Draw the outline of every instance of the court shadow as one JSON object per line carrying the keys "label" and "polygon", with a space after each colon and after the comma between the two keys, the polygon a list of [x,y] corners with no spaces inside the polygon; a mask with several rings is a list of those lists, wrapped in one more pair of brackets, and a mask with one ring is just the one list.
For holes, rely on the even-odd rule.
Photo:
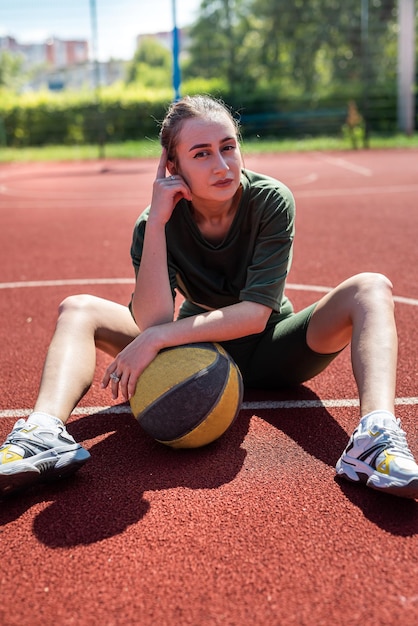
{"label": "court shadow", "polygon": [[[244,400],[248,409],[244,409],[228,432],[216,442],[198,450],[174,450],[157,443],[144,433],[132,416],[128,407],[122,414],[98,413],[69,423],[68,430],[78,441],[85,442],[93,457],[75,476],[46,485],[37,486],[3,500],[0,509],[0,526],[19,518],[30,508],[41,508],[34,519],[33,528],[38,540],[52,548],[88,545],[122,533],[128,527],[141,521],[151,508],[146,493],[180,488],[213,490],[235,479],[242,468],[247,454],[242,444],[247,434],[252,413],[251,406],[263,405],[271,401],[273,408],[257,408],[257,415],[291,438],[307,453],[333,468],[348,439],[347,434],[309,388],[302,387],[296,390],[279,392],[246,391]],[[336,478],[337,483],[344,497],[361,510],[370,521],[393,535],[412,536],[418,533],[418,502],[398,498]],[[286,402],[285,410],[281,410],[280,402]]]}
{"label": "court shadow", "polygon": [[[32,506],[48,503],[35,517],[33,525],[34,533],[43,544],[53,548],[57,548],[91,544],[122,533],[127,527],[138,522],[146,515],[151,507],[145,493],[184,487],[190,489],[214,489],[233,480],[242,468],[247,453],[241,445],[248,429],[249,419],[237,419],[230,429],[218,441],[198,450],[175,450],[156,442],[143,432],[127,407],[124,414],[99,413],[68,423],[68,430],[78,442],[85,442],[93,458],[73,477],[35,487],[9,497],[3,501],[0,513],[0,525],[5,524],[19,517]],[[88,444],[96,439],[98,443]]]}
{"label": "court shadow", "polygon": [[418,501],[393,496],[376,491],[359,484],[349,482],[341,478],[335,477],[335,481],[338,485],[343,493],[355,506],[359,508],[367,519],[387,532],[393,535],[405,537],[413,536],[418,534]]}
{"label": "court shadow", "polygon": [[[301,386],[290,390],[274,391],[247,390],[245,400],[250,404],[261,397],[266,403],[270,401],[273,406],[277,403],[277,408],[269,408],[257,410],[257,414],[264,420],[283,432],[292,439],[304,450],[309,454],[333,468],[348,440],[347,432],[342,428],[329,412],[322,404],[320,399],[309,387]],[[283,409],[279,408],[282,403]]]}
{"label": "court shadow", "polygon": [[[264,402],[270,401],[272,405],[278,404],[278,408],[257,410],[257,414],[292,439],[306,452],[329,466],[334,467],[348,440],[348,434],[338,423],[321,403],[319,397],[306,386],[280,392],[261,392],[257,390],[247,391],[245,400],[250,403],[262,398]],[[394,535],[407,537],[418,534],[418,501],[398,497],[376,491],[361,484],[351,483],[335,476],[335,480],[345,498],[361,510],[365,517],[377,526]],[[285,410],[279,409],[282,402],[287,404]]]}

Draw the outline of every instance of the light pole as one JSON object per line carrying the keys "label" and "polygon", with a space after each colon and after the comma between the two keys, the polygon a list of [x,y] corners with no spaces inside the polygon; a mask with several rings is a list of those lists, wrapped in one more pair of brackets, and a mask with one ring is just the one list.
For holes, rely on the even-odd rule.
{"label": "light pole", "polygon": [[398,10],[399,14],[398,21],[399,26],[398,43],[398,128],[408,135],[412,135],[415,128],[415,15],[414,0],[398,0]]}
{"label": "light pole", "polygon": [[363,141],[365,149],[369,147],[369,134],[370,130],[369,125],[369,83],[370,79],[369,40],[369,0],[361,0],[361,39],[363,83],[362,89],[363,93],[363,98],[362,111],[364,122],[364,134]]}
{"label": "light pole", "polygon": [[97,41],[98,37],[97,32],[97,17],[96,0],[90,0],[91,37],[92,39],[92,58],[94,70],[94,85],[96,100],[97,112],[96,110],[97,120],[99,154],[99,158],[104,158],[105,154],[104,147],[104,125],[101,111],[100,110],[100,69],[97,52]]}
{"label": "light pole", "polygon": [[179,36],[179,32],[177,27],[176,4],[176,0],[172,0],[173,31],[172,36],[172,46],[173,68],[173,84],[175,101],[180,100],[180,95],[181,75],[179,63],[179,55],[180,49]]}

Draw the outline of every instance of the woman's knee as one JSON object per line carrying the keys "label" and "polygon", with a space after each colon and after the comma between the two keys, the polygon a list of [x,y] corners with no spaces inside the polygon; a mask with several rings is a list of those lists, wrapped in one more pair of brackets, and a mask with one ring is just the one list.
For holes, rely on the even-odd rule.
{"label": "woman's knee", "polygon": [[93,296],[86,294],[80,294],[76,295],[72,295],[65,298],[60,304],[58,309],[59,317],[67,316],[84,316],[91,317],[96,309],[97,307],[95,295]]}
{"label": "woman's knee", "polygon": [[66,332],[72,332],[76,330],[78,334],[82,333],[93,337],[97,347],[114,356],[136,337],[139,331],[127,307],[120,304],[91,295],[85,294],[68,296],[61,303],[59,307],[58,327]]}
{"label": "woman's knee", "polygon": [[387,320],[393,316],[394,303],[392,293],[392,285],[388,278],[382,274],[370,272],[366,272],[353,276],[342,283],[319,301],[313,313],[307,332],[307,341],[310,348],[316,352],[327,354],[337,352],[351,341],[354,326],[362,329],[367,315],[376,320],[383,317]]}
{"label": "woman's knee", "polygon": [[393,307],[394,303],[393,298],[393,286],[391,282],[384,274],[373,272],[364,272],[353,277],[356,290],[356,298],[357,302],[363,302],[369,305],[376,305],[380,306],[385,305]]}
{"label": "woman's knee", "polygon": [[101,299],[91,295],[85,294],[80,294],[76,295],[72,295],[64,299],[59,306],[59,313],[56,327],[67,333],[77,332],[78,335],[88,336],[94,339],[96,346],[100,340],[100,331],[106,323],[103,318],[103,312],[100,305]]}

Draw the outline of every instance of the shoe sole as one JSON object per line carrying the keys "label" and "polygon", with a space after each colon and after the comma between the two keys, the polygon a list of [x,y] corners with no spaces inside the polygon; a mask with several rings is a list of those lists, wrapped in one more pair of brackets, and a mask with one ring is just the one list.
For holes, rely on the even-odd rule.
{"label": "shoe sole", "polygon": [[350,459],[350,461],[340,458],[336,466],[336,471],[338,476],[346,479],[351,482],[364,484],[369,487],[375,490],[397,496],[412,499],[418,499],[418,478],[411,477],[411,481],[402,483],[392,477],[378,472],[372,471],[370,466],[356,459]]}
{"label": "shoe sole", "polygon": [[23,461],[18,461],[1,466],[0,479],[0,495],[8,495],[29,487],[39,482],[47,482],[59,479],[70,475],[79,470],[90,457],[90,453],[82,447],[78,446],[72,450],[60,453],[55,450],[50,450],[37,455],[31,459],[31,463]]}
{"label": "shoe sole", "polygon": [[40,481],[41,473],[35,467],[27,466],[17,473],[0,473],[0,495],[8,495],[14,493],[32,485]]}

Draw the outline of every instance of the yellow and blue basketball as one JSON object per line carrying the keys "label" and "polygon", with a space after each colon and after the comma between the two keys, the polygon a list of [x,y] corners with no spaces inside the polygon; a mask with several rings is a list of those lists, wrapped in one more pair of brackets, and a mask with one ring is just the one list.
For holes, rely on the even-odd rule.
{"label": "yellow and blue basketball", "polygon": [[146,432],[159,442],[175,448],[197,448],[208,444],[217,439],[228,429],[235,419],[240,409],[243,396],[243,386],[242,377],[238,367],[230,356],[220,345],[212,343],[195,343],[166,349],[160,352],[143,373],[138,380],[135,392],[130,401],[132,412]]}

